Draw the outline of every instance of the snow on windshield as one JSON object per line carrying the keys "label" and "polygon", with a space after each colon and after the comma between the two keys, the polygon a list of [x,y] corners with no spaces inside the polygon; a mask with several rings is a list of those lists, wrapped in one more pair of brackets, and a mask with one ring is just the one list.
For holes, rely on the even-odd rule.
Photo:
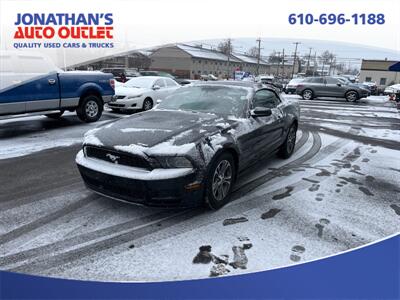
{"label": "snow on windshield", "polygon": [[124,84],[125,87],[129,87],[146,88],[151,88],[153,85],[154,79],[149,77],[137,77],[131,79]]}
{"label": "snow on windshield", "polygon": [[250,89],[246,88],[229,86],[215,85],[203,85],[201,86],[197,86],[187,87],[179,89],[159,104],[158,109],[179,110],[193,111],[211,113],[222,115],[233,115],[238,117],[242,116],[247,104],[250,93]]}

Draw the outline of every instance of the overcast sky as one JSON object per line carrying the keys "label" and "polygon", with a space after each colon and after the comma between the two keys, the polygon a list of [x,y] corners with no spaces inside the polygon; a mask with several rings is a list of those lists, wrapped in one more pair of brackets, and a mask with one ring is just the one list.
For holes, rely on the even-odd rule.
{"label": "overcast sky", "polygon": [[[14,24],[17,14],[26,12],[35,13],[65,13],[112,12],[114,16],[114,37],[115,47],[112,51],[119,52],[129,49],[136,49],[170,43],[219,38],[258,37],[277,37],[299,39],[314,39],[346,42],[390,49],[400,51],[400,20],[399,16],[400,8],[400,0],[245,0],[106,0],[71,0],[65,1],[43,0],[0,0],[0,16],[1,28],[0,45],[1,49],[12,49],[15,28]],[[291,13],[346,13],[348,17],[355,13],[384,13],[386,21],[385,25],[355,25],[351,24],[341,25],[289,25],[287,16]],[[66,50],[67,59],[69,64],[110,53],[104,50]],[[60,60],[61,54],[57,54],[53,49],[47,52],[55,61]]]}

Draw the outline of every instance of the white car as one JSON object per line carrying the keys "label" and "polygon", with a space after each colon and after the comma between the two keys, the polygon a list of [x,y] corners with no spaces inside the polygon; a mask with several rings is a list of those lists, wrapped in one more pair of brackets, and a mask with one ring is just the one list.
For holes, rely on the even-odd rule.
{"label": "white car", "polygon": [[158,100],[162,100],[175,90],[181,86],[178,83],[172,79],[167,77],[153,76],[143,76],[141,77],[136,77],[131,79],[122,85],[116,86],[115,91],[115,95],[112,100],[108,105],[113,111],[124,111],[149,110],[156,104]]}
{"label": "white car", "polygon": [[385,88],[384,93],[386,95],[394,94],[399,93],[400,93],[400,84],[394,84],[396,85],[392,85]]}

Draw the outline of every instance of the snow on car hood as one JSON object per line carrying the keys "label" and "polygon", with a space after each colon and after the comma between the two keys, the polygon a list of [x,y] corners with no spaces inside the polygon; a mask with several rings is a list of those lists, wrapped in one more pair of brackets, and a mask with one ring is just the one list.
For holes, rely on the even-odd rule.
{"label": "snow on car hood", "polygon": [[192,150],[201,139],[206,136],[216,134],[222,130],[228,130],[235,121],[218,116],[213,114],[189,112],[185,111],[159,110],[155,109],[150,111],[137,114],[130,117],[121,119],[90,131],[85,136],[84,144],[89,144],[118,150],[139,155],[145,154],[150,155],[165,154],[174,155],[185,154]]}
{"label": "snow on car hood", "polygon": [[146,92],[148,92],[152,89],[144,88],[127,87],[123,86],[117,86],[115,89],[115,95],[128,96],[133,96],[140,95]]}

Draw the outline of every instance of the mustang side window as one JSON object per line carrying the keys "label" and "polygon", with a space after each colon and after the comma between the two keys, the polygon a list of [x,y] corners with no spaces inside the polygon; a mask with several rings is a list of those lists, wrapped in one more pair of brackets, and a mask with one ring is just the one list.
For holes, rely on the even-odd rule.
{"label": "mustang side window", "polygon": [[258,107],[271,108],[269,109],[275,108],[279,105],[280,101],[280,100],[276,95],[275,93],[269,90],[260,90],[255,93],[255,95],[253,101],[253,108]]}

